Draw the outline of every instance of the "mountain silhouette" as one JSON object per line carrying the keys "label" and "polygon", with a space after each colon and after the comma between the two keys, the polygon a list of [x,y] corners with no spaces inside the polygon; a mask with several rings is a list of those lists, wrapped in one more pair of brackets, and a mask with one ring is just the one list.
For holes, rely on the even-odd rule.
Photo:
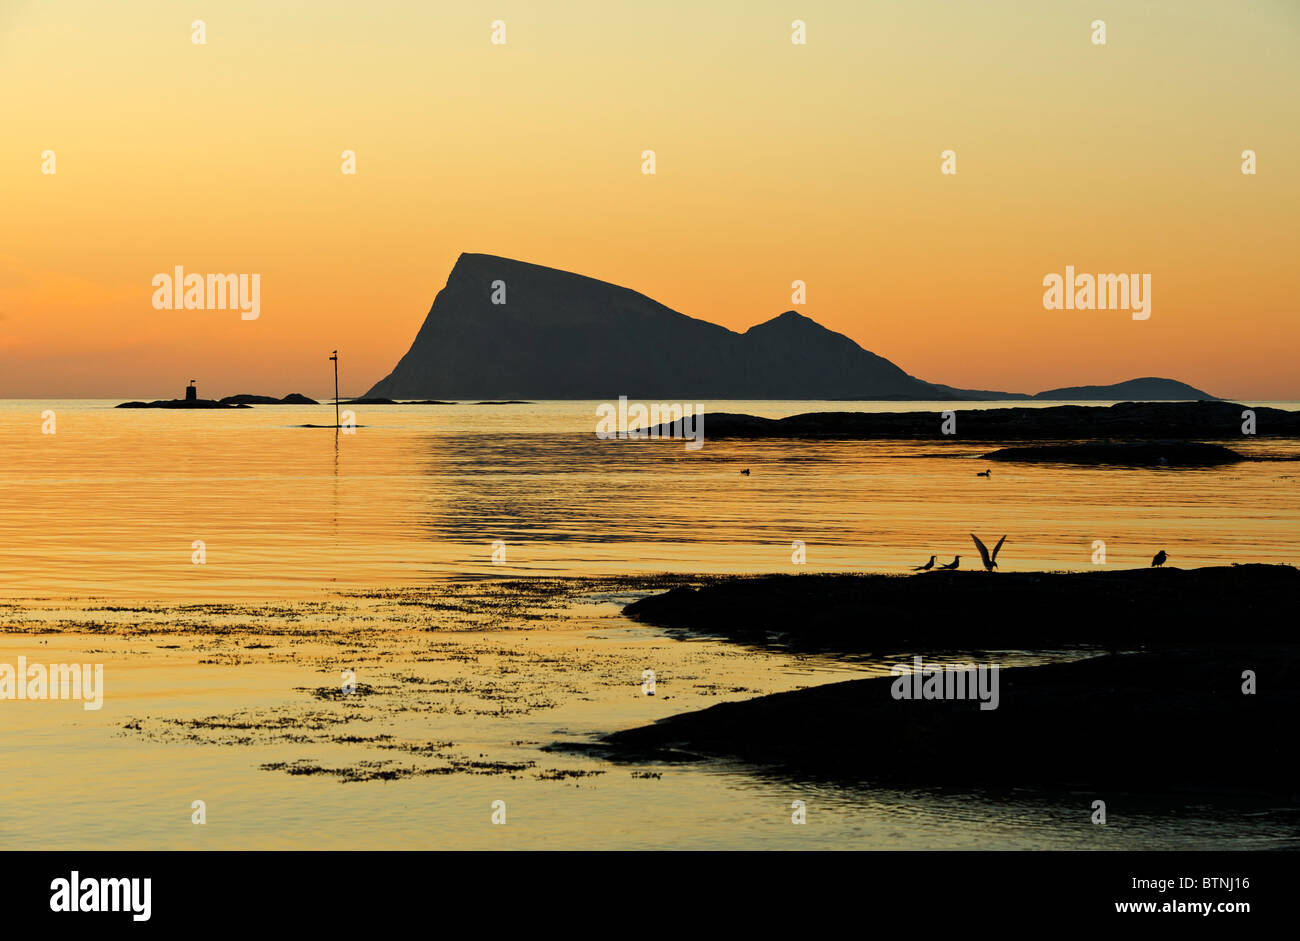
{"label": "mountain silhouette", "polygon": [[[490,255],[462,253],[409,349],[389,376],[370,388],[366,396],[394,398],[614,398],[622,394],[637,399],[729,398],[954,398],[953,394],[919,380],[880,356],[790,310],[741,334],[673,310],[637,292],[577,274]],[[493,304],[494,282],[503,284],[506,304]]]}
{"label": "mountain silhouette", "polygon": [[634,400],[768,399],[929,400],[1025,399],[1024,394],[961,389],[920,380],[886,359],[792,310],[740,333],[673,310],[636,291],[574,273],[487,254],[464,253],[458,259],[411,346],[390,374],[367,391],[365,398],[416,399],[613,399],[623,394]]}

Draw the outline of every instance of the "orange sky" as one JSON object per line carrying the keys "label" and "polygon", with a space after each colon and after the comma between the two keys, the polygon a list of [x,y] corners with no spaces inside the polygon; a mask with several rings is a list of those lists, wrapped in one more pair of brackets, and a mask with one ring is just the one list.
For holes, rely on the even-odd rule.
{"label": "orange sky", "polygon": [[[592,2],[398,3],[227,1],[214,5],[5,0],[0,22],[0,396],[173,396],[195,375],[205,396],[239,392],[324,394],[331,389],[329,350],[341,349],[344,392],[360,393],[387,373],[407,347],[460,251],[489,252],[562,268],[632,287],[682,312],[741,330],[790,308],[790,282],[808,283],[806,314],[928,381],[1018,392],[1160,374],[1241,400],[1300,399],[1300,304],[1296,304],[1300,224],[1300,8],[1290,3],[983,2]],[[1152,317],[1140,323],[1121,311],[1044,311],[1042,277],[1069,264],[1081,271],[1151,273]],[[261,318],[243,322],[236,311],[155,311],[151,278],[178,265],[191,272],[260,273]],[[808,44],[789,42],[794,17],[807,21]],[[1241,151],[1257,151],[1258,175],[1241,174]],[[641,151],[657,151],[658,174],[641,174]],[[342,150],[357,151],[357,175],[340,173]],[[957,175],[939,173],[944,149],[957,151]],[[190,42],[193,18],[205,18],[207,45]],[[1092,20],[1107,21],[1107,45],[1090,42]],[[492,19],[506,21],[506,45],[490,43]],[[43,151],[55,151],[57,174],[41,173]]]}

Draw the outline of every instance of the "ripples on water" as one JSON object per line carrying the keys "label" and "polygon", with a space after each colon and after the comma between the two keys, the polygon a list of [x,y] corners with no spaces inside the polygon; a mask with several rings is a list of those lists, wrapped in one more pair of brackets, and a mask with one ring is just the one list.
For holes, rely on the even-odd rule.
{"label": "ripples on water", "polygon": [[[517,406],[358,406],[356,435],[295,426],[332,421],[332,407],[264,407],[225,411],[125,411],[101,401],[0,403],[0,597],[53,599],[55,624],[80,624],[92,609],[70,598],[140,598],[194,604],[223,599],[298,604],[290,624],[308,623],[334,593],[494,576],[792,571],[792,542],[806,543],[807,570],[900,571],[929,558],[975,560],[968,533],[1009,538],[999,561],[1004,569],[1091,569],[1094,540],[1105,540],[1110,565],[1145,565],[1160,547],[1179,565],[1300,561],[1300,464],[1259,462],[1208,470],[1156,470],[995,464],[991,479],[975,477],[993,443],[709,440],[694,453],[671,441],[597,441],[594,403],[556,402]],[[16,845],[192,846],[186,810],[180,835],[159,805],[187,807],[197,782],[224,800],[230,814],[211,846],[445,846],[1129,848],[1280,845],[1289,824],[1279,812],[1124,807],[1114,827],[1090,826],[1087,795],[1015,798],[856,788],[802,782],[719,763],[673,769],[650,781],[582,758],[571,762],[601,772],[591,785],[454,777],[352,786],[265,771],[244,751],[122,741],[121,724],[133,708],[164,722],[183,707],[202,715],[299,698],[336,664],[298,664],[272,628],[266,658],[213,678],[218,667],[176,667],[175,652],[126,637],[113,703],[68,725],[48,711],[26,711],[4,757],[15,779],[31,782],[20,806],[0,802],[0,821]],[[624,673],[636,683],[646,644],[662,662],[695,663],[705,688],[724,679],[747,693],[882,672],[884,665],[864,658],[814,665],[777,651],[744,651],[715,641],[673,642],[609,613],[600,634],[552,632],[550,643],[575,645],[570,660],[605,656],[617,675],[531,718],[439,719],[429,728],[495,758],[518,758],[521,745],[646,722],[644,697],[623,695]],[[716,409],[778,417],[807,411],[941,409],[952,404],[727,402]],[[526,810],[505,839],[472,814],[503,794]],[[53,753],[85,770],[75,781],[95,781],[93,804],[44,758]],[[662,714],[712,704],[695,689],[654,706]],[[1296,443],[1233,443],[1250,453],[1300,457]],[[808,799],[812,827],[789,826],[791,798]],[[389,787],[425,809],[414,827],[406,803],[393,804]],[[193,630],[187,645],[225,644],[221,634]],[[40,434],[44,409],[56,411],[57,435]],[[195,539],[205,542],[206,565],[191,562]],[[505,542],[505,563],[491,562],[495,540]],[[473,680],[478,674],[456,661],[452,675]],[[235,672],[254,692],[229,692]],[[339,748],[338,762],[356,761],[355,747]],[[14,653],[36,635],[9,637]]]}
{"label": "ripples on water", "polygon": [[[301,428],[333,408],[269,406],[227,411],[114,410],[109,402],[7,402],[0,407],[0,568],[8,594],[43,596],[98,594],[281,597],[328,588],[417,583],[433,578],[531,573],[577,575],[661,571],[712,573],[791,570],[792,542],[807,544],[807,570],[896,571],[929,558],[975,560],[969,531],[988,539],[1011,534],[999,563],[1006,569],[1090,569],[1094,540],[1104,540],[1110,565],[1145,565],[1160,547],[1181,567],[1237,561],[1282,562],[1300,559],[1300,464],[1246,463],[1224,469],[1132,469],[996,464],[991,480],[974,476],[990,443],[878,441],[858,442],[708,440],[699,452],[672,441],[597,441],[594,402],[553,402],[514,406],[357,406],[357,434]],[[727,402],[717,409],[777,416],[819,410],[937,408],[940,404]],[[1265,442],[1238,447],[1297,456],[1297,445]],[[57,413],[57,435],[40,434],[42,409]],[[192,541],[206,543],[206,565],[191,564]],[[506,542],[505,565],[490,561],[495,539]]]}

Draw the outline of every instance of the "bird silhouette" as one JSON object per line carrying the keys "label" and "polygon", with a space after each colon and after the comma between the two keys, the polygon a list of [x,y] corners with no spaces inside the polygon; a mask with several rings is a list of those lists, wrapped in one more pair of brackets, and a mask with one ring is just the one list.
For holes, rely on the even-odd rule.
{"label": "bird silhouette", "polygon": [[741,471],[740,474],[745,476],[749,476],[751,472],[748,468]]}
{"label": "bird silhouette", "polygon": [[977,472],[977,476],[986,477],[991,477],[991,469],[987,469],[982,472]]}
{"label": "bird silhouette", "polygon": [[991,555],[983,543],[972,533],[971,536],[980,554],[983,563],[986,569],[990,572],[997,567],[996,558],[1007,536],[1005,535],[998,541]]}
{"label": "bird silhouette", "polygon": [[1168,558],[1166,553],[1164,550],[1160,550],[1153,558],[1151,563],[1152,567],[1159,567],[1163,565]]}
{"label": "bird silhouette", "polygon": [[914,567],[913,571],[927,571],[934,567],[936,557],[932,555],[927,563],[921,566]]}
{"label": "bird silhouette", "polygon": [[960,561],[960,555],[954,557],[954,559],[952,563],[939,566],[940,569],[947,570],[953,570],[958,568]]}

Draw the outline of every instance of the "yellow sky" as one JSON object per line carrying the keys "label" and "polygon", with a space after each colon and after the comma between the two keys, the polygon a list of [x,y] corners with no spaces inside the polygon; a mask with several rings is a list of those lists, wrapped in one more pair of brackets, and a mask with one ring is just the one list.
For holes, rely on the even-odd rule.
{"label": "yellow sky", "polygon": [[[204,395],[329,391],[329,350],[343,350],[343,391],[357,394],[385,375],[407,347],[460,251],[488,252],[567,269],[634,288],[682,312],[741,330],[791,308],[791,281],[807,282],[806,314],[928,381],[1017,392],[1162,374],[1237,399],[1300,399],[1300,265],[1300,8],[1289,2],[816,2],[428,2],[4,0],[0,15],[0,396],[172,396],[197,375]],[[1151,318],[1138,322],[1122,311],[1044,311],[1041,280],[1070,264],[1079,271],[1151,273]],[[261,318],[243,322],[236,311],[155,311],[151,278],[180,264],[188,271],[260,273]],[[1258,175],[1240,173],[1242,150],[1257,151]],[[941,151],[957,152],[957,175],[940,174]],[[807,45],[790,43],[793,19],[807,21]],[[657,151],[657,175],[641,174],[642,150]],[[344,149],[357,152],[357,175],[339,172]],[[1106,20],[1107,45],[1091,43],[1092,20]],[[492,20],[506,21],[506,45],[490,43]],[[191,43],[193,19],[205,20],[207,45]],[[55,151],[57,174],[41,173],[45,150]]]}

